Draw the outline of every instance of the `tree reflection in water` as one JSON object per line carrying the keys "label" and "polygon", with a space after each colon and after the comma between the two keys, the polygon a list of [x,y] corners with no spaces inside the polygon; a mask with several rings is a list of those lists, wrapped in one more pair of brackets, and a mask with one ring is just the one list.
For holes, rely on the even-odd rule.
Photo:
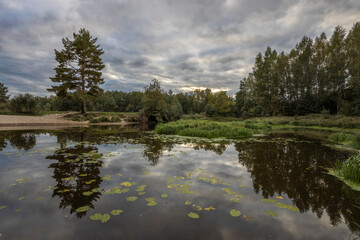
{"label": "tree reflection in water", "polygon": [[238,143],[234,145],[238,152],[239,162],[245,166],[250,174],[253,182],[253,187],[256,193],[261,192],[264,198],[272,197],[276,194],[282,195],[285,194],[291,199],[294,205],[300,209],[300,212],[312,211],[320,218],[323,214],[325,210],[330,218],[332,224],[336,225],[343,221],[348,225],[351,230],[359,230],[360,213],[359,208],[360,199],[358,194],[333,177],[327,174],[324,166],[330,167],[333,164],[328,159],[345,159],[348,155],[318,144],[314,150],[314,143],[302,142],[288,142],[283,139],[278,141],[243,143]]}
{"label": "tree reflection in water", "polygon": [[[94,202],[101,197],[101,192],[93,189],[98,189],[102,181],[100,174],[100,168],[103,162],[99,159],[102,155],[98,154],[98,149],[91,145],[84,143],[80,143],[76,145],[68,147],[62,147],[56,150],[54,154],[46,157],[47,159],[56,160],[56,162],[51,163],[49,167],[54,169],[54,174],[52,177],[56,180],[57,184],[54,188],[53,197],[57,196],[61,199],[59,207],[63,209],[70,205],[70,213],[75,213],[78,218],[86,215],[86,212],[76,212],[74,211],[80,207],[87,206],[94,209]],[[84,195],[84,191],[90,193],[90,195]]]}

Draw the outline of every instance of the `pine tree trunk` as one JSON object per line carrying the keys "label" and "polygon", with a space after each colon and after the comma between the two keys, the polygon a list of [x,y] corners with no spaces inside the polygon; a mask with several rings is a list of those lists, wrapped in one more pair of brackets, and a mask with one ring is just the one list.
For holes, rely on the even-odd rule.
{"label": "pine tree trunk", "polygon": [[85,82],[84,71],[85,67],[83,63],[81,71],[82,88],[82,90],[83,96],[81,108],[81,113],[84,114],[86,113],[86,105],[84,97],[85,97]]}

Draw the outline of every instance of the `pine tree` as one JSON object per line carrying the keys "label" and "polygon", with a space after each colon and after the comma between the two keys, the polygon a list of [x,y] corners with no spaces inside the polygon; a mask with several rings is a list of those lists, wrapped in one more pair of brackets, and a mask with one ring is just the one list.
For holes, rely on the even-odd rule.
{"label": "pine tree", "polygon": [[104,83],[104,79],[100,76],[102,75],[101,70],[105,67],[100,56],[105,52],[96,44],[97,38],[92,38],[88,30],[80,29],[79,33],[74,33],[72,41],[67,38],[61,39],[64,47],[61,51],[55,50],[55,58],[59,65],[54,69],[56,72],[55,77],[50,78],[54,83],[62,83],[47,90],[50,91],[55,92],[57,96],[66,97],[69,93],[73,93],[76,98],[81,104],[81,112],[86,113],[85,103],[103,90],[98,86]]}
{"label": "pine tree", "polygon": [[8,91],[8,88],[6,86],[5,87],[3,83],[0,83],[0,103],[4,103],[8,101],[9,100],[9,96],[7,95]]}

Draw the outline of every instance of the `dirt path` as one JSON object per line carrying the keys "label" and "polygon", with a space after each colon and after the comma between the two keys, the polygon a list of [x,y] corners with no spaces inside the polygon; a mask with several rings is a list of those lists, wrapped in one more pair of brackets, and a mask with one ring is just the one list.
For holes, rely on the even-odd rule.
{"label": "dirt path", "polygon": [[67,120],[63,118],[64,114],[50,114],[52,115],[36,116],[29,116],[7,115],[0,115],[0,128],[7,127],[7,128],[12,127],[36,126],[52,126],[56,127],[63,126],[86,126],[88,125],[88,121],[83,122],[71,121]]}

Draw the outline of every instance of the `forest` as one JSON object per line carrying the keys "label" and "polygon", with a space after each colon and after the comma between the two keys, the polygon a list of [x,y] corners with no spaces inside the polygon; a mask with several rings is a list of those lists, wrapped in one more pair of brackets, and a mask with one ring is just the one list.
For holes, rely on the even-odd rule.
{"label": "forest", "polygon": [[[159,80],[154,79],[142,91],[124,92],[120,90],[110,91],[99,90],[86,104],[86,109],[90,111],[111,112],[138,112],[143,110],[147,113],[156,115],[165,120],[177,120],[184,114],[195,114],[204,113],[208,116],[254,117],[261,116],[298,116],[313,113],[338,114],[350,116],[360,116],[360,22],[356,22],[348,33],[340,26],[335,28],[330,39],[323,33],[314,39],[306,36],[288,53],[278,51],[268,46],[264,53],[257,54],[252,70],[247,76],[240,80],[240,86],[236,95],[230,96],[224,91],[214,92],[210,89],[176,93],[172,91],[165,91],[161,88]],[[70,92],[63,96],[38,97],[27,93],[14,96],[10,98],[7,87],[0,84],[0,112],[32,113],[42,111],[79,111],[82,107],[76,94]]]}

